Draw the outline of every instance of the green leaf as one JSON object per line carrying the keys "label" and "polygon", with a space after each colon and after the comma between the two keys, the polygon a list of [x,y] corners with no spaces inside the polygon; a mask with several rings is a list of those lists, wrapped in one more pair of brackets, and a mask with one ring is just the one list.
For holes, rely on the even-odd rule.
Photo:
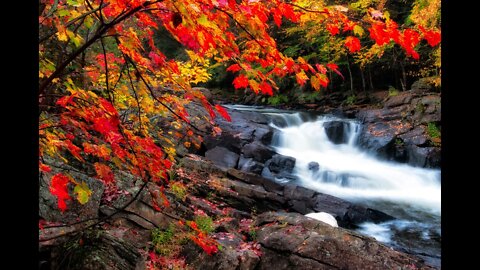
{"label": "green leaf", "polygon": [[61,17],[66,16],[70,14],[70,11],[66,10],[59,10],[58,13],[59,17]]}
{"label": "green leaf", "polygon": [[81,184],[77,184],[74,189],[74,193],[76,193],[78,202],[83,205],[84,204],[88,202],[92,192],[87,185],[83,180]]}

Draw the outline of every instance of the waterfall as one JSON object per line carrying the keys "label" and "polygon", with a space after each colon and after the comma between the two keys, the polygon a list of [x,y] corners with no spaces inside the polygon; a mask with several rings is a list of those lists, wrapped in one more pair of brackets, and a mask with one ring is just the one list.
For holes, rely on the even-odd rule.
{"label": "waterfall", "polygon": [[[294,173],[297,175],[301,185],[326,193],[352,201],[375,200],[404,204],[436,215],[440,215],[440,170],[418,168],[403,164],[380,160],[371,154],[358,147],[356,143],[361,127],[359,123],[353,120],[348,120],[331,117],[319,116],[316,120],[304,122],[294,121],[284,127],[273,126],[280,131],[274,139],[274,147],[278,153],[296,158]],[[325,127],[329,122],[343,123],[344,143],[336,144],[329,139]],[[298,116],[292,115],[288,117],[297,120]]]}
{"label": "waterfall", "polygon": [[[376,238],[377,240],[424,257],[427,262],[438,266],[440,262],[441,230],[440,226],[441,216],[441,171],[437,169],[420,168],[401,163],[379,159],[373,153],[361,148],[357,144],[362,128],[361,124],[355,120],[329,116],[318,116],[302,112],[281,111],[268,108],[243,107],[239,110],[255,110],[268,116],[271,121],[270,125],[276,129],[271,144],[279,154],[294,157],[296,161],[293,173],[297,178],[294,183],[305,187],[377,209],[393,216],[398,219],[377,224],[367,222],[359,225],[358,231]],[[235,105],[230,108],[237,109]]]}

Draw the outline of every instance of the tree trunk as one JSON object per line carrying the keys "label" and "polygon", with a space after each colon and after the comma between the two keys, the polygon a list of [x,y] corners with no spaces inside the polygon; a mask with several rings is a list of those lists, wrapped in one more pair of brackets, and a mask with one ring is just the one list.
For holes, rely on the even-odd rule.
{"label": "tree trunk", "polygon": [[369,80],[370,86],[370,90],[373,91],[374,91],[373,78],[372,80],[371,69],[369,65],[368,70]]}
{"label": "tree trunk", "polygon": [[366,83],[364,73],[364,71],[362,67],[358,68],[360,69],[360,74],[361,76],[362,86],[363,91],[366,95],[367,92],[366,87]]}
{"label": "tree trunk", "polygon": [[400,62],[401,74],[400,82],[402,87],[402,91],[406,91],[407,86],[406,75],[405,69],[403,61],[398,61]]}
{"label": "tree trunk", "polygon": [[354,93],[353,84],[353,78],[350,66],[348,55],[347,56],[347,68],[349,73],[350,83],[350,89],[352,94]]}

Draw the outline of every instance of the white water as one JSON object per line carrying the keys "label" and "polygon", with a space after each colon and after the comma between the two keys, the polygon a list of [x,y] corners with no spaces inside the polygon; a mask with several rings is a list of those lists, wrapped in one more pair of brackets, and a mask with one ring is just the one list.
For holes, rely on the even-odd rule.
{"label": "white water", "polygon": [[[384,212],[393,216],[397,219],[377,224],[368,222],[359,225],[358,231],[376,238],[379,241],[419,254],[425,254],[424,258],[432,265],[439,267],[441,234],[440,222],[441,218],[441,171],[437,169],[431,169],[419,168],[399,163],[380,160],[367,151],[359,148],[356,143],[362,126],[356,121],[323,116],[313,116],[302,113],[294,113],[259,107],[239,106],[233,105],[231,109],[242,110],[253,110],[268,115],[272,121],[271,125],[280,131],[273,138],[272,145],[278,153],[296,158],[296,164],[293,172],[298,178],[295,183],[311,189],[365,205]],[[340,121],[348,123],[346,144],[334,144],[328,138],[323,124],[330,121]],[[308,168],[309,162],[317,162],[319,170],[315,171]]]}
{"label": "white water", "polygon": [[[299,179],[299,184],[332,195],[352,201],[382,201],[405,205],[420,211],[425,211],[435,216],[440,215],[441,191],[440,170],[418,168],[403,164],[380,160],[355,145],[360,129],[360,124],[350,120],[341,120],[348,121],[347,137],[349,142],[342,144],[334,144],[328,138],[325,132],[324,123],[337,119],[329,117],[318,117],[316,121],[304,122],[298,114],[276,114],[275,117],[284,117],[287,125],[284,129],[271,124],[282,132],[274,140],[274,145],[278,153],[296,158],[296,163],[294,172]],[[308,169],[308,163],[316,161],[319,165],[319,170],[315,172]]]}

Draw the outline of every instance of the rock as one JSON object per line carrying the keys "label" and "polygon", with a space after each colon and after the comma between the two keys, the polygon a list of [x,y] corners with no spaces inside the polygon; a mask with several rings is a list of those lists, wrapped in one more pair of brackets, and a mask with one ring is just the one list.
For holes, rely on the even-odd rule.
{"label": "rock", "polygon": [[320,167],[318,162],[309,162],[308,165],[308,169],[312,171],[312,172],[316,172],[320,170],[319,169]]}
{"label": "rock", "polygon": [[249,249],[241,248],[242,245],[247,246],[238,235],[230,233],[214,233],[213,237],[217,239],[222,248],[219,252],[211,256],[202,251],[200,248],[190,241],[182,250],[182,255],[185,256],[186,262],[195,267],[192,269],[213,270],[230,270],[234,269],[243,270],[254,270],[260,261],[260,257],[256,253]]}
{"label": "rock", "polygon": [[362,129],[358,140],[360,147],[364,148],[369,150],[380,157],[385,158],[392,156],[392,152],[394,143],[394,134],[389,125],[382,122],[370,124],[367,128]]}
{"label": "rock", "polygon": [[274,154],[272,158],[265,163],[265,166],[269,168],[270,171],[276,174],[279,174],[283,172],[288,173],[292,173],[295,166],[296,160],[295,158],[278,154]]}
{"label": "rock", "polygon": [[257,238],[262,247],[262,254],[259,269],[273,269],[277,270],[288,269],[401,269],[407,266],[412,266],[416,269],[432,269],[419,258],[396,251],[378,242],[374,238],[366,236],[347,230],[330,226],[322,222],[294,213],[268,212],[257,216],[256,225],[261,227],[257,233]]}
{"label": "rock", "polygon": [[440,148],[436,147],[420,147],[412,145],[407,146],[408,158],[408,163],[414,166],[422,167],[435,168],[439,168],[441,160],[441,153]]}
{"label": "rock", "polygon": [[309,217],[323,222],[332,226],[333,227],[338,227],[338,224],[335,218],[331,214],[324,212],[320,212],[318,213],[311,213],[304,215],[307,217]]}
{"label": "rock", "polygon": [[210,150],[209,150],[205,153],[205,157],[213,162],[217,165],[221,167],[228,168],[235,168],[237,165],[239,159],[239,155],[235,153],[230,151],[223,147],[217,146]]}
{"label": "rock", "polygon": [[268,146],[271,142],[273,137],[273,130],[268,128],[265,128],[259,127],[254,130],[254,140],[259,141],[264,144]]}
{"label": "rock", "polygon": [[347,143],[348,139],[346,132],[348,129],[348,123],[347,123],[340,121],[332,121],[328,122],[325,122],[323,125],[325,129],[325,132],[330,141],[334,143],[335,144],[340,144]]}
{"label": "rock", "polygon": [[439,87],[436,87],[434,86],[432,78],[420,78],[420,79],[414,82],[411,86],[411,90],[414,92],[422,93],[435,91]]}
{"label": "rock", "polygon": [[410,104],[411,100],[412,102],[413,97],[412,93],[408,91],[404,92],[400,92],[398,95],[387,97],[387,98],[384,103],[384,106],[388,108],[395,107],[401,105]]}
{"label": "rock", "polygon": [[419,146],[424,145],[428,140],[428,135],[426,134],[426,130],[424,126],[420,125],[408,132],[398,136],[400,138],[401,138],[406,145],[411,145],[411,144]]}
{"label": "rock", "polygon": [[[71,170],[67,173],[80,183],[84,181],[92,192],[88,202],[82,206],[76,199],[67,200],[67,209],[64,213],[58,208],[57,199],[49,190],[51,177],[55,174],[61,172],[65,173],[65,171],[52,167],[52,171],[49,173],[40,174],[39,185],[39,216],[48,221],[56,222],[69,223],[81,220],[96,218],[98,218],[100,201],[104,190],[104,184],[99,180],[88,176]],[[71,197],[75,198],[72,185],[70,185],[69,192]],[[67,169],[72,167],[63,164],[61,165]]]}
{"label": "rock", "polygon": [[264,145],[256,141],[253,142],[245,145],[242,150],[244,158],[254,158],[252,159],[261,163],[264,163],[272,157],[275,153],[275,151],[270,147]]}
{"label": "rock", "polygon": [[52,253],[56,255],[52,261],[52,269],[92,270],[122,270],[145,269],[145,263],[142,256],[139,252],[137,247],[117,236],[107,231],[100,234],[100,236],[84,234],[83,245],[75,248],[64,250],[60,247]]}
{"label": "rock", "polygon": [[221,134],[221,135],[213,137],[214,136],[206,136],[203,143],[204,143],[206,150],[210,150],[216,147],[221,147],[225,148],[234,153],[235,153],[239,154],[244,144],[244,141],[238,136],[234,136],[234,135],[230,133],[225,132]]}
{"label": "rock", "polygon": [[254,173],[259,175],[261,174],[264,167],[264,165],[254,160],[252,159],[254,158],[249,158],[245,159],[242,155],[239,160],[238,167],[241,171],[249,172]]}

